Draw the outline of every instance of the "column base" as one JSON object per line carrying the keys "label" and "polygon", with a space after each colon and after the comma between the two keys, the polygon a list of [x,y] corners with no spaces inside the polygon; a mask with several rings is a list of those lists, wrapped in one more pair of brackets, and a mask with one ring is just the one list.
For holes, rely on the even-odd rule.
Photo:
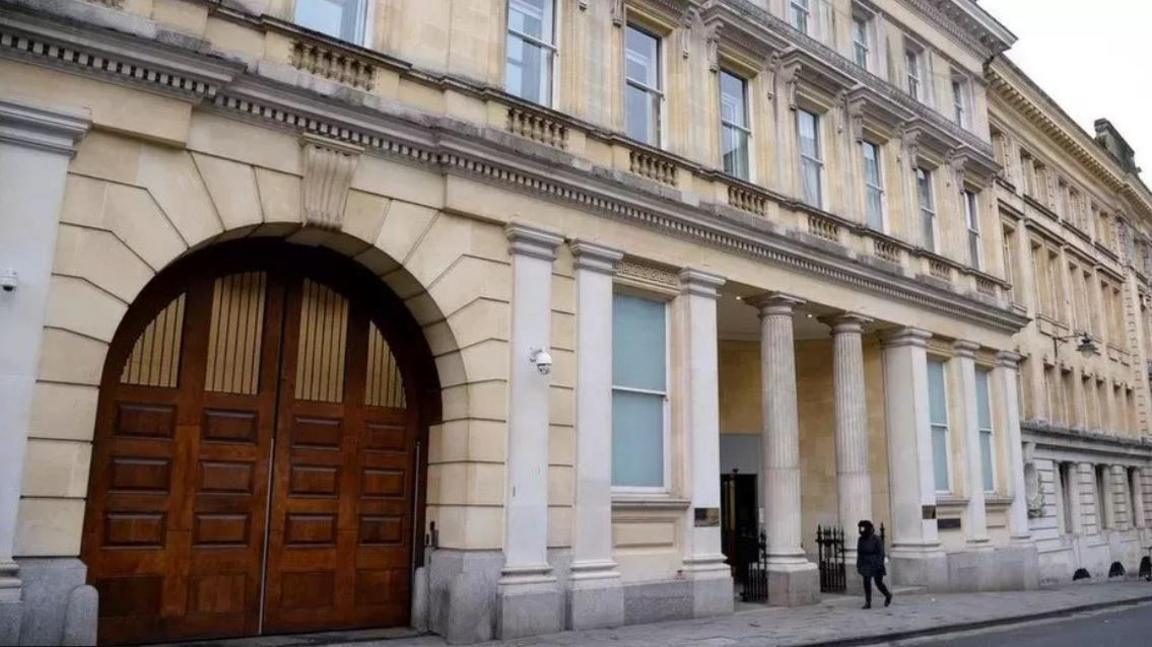
{"label": "column base", "polygon": [[19,639],[23,613],[23,602],[19,601],[0,601],[0,644],[7,645],[14,645],[19,644]]}
{"label": "column base", "polygon": [[496,637],[503,640],[515,639],[545,634],[557,633],[563,630],[563,612],[565,601],[555,578],[547,577],[522,578],[502,578],[498,586],[496,604]]}
{"label": "column base", "polygon": [[932,591],[949,591],[948,561],[945,553],[937,549],[922,551],[894,551],[890,554],[889,558],[893,584],[905,586],[920,586]]}
{"label": "column base", "polygon": [[820,599],[819,571],[817,565],[810,562],[805,561],[797,563],[777,564],[769,563],[767,568],[768,604],[772,606],[794,607],[816,604]]}
{"label": "column base", "polygon": [[617,627],[624,625],[624,596],[622,584],[618,572],[609,576],[597,578],[570,578],[567,595],[566,614],[567,628],[573,630]]}

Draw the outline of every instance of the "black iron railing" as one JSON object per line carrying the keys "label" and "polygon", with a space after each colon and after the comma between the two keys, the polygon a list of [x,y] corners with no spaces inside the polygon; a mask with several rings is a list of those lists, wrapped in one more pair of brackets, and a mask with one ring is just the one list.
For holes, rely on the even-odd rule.
{"label": "black iron railing", "polygon": [[826,527],[818,526],[816,542],[818,547],[818,557],[820,584],[820,590],[824,593],[841,593],[846,591],[846,571],[844,541],[844,531],[837,527]]}
{"label": "black iron railing", "polygon": [[760,532],[754,559],[750,559],[746,562],[741,600],[745,602],[766,602],[768,598],[766,536],[764,532]]}

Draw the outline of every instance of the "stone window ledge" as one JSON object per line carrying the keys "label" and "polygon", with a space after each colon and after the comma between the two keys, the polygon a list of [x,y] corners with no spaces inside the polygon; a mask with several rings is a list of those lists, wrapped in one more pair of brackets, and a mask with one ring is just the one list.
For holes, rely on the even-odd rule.
{"label": "stone window ledge", "polygon": [[666,510],[687,510],[691,504],[691,500],[660,494],[614,494],[612,498],[612,509]]}

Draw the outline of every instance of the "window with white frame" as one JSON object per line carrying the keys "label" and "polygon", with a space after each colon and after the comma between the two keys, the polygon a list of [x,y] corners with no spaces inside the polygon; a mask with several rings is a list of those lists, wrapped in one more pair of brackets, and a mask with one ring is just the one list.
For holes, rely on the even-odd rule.
{"label": "window with white frame", "polygon": [[664,302],[617,292],[613,300],[612,413],[612,483],[615,487],[635,489],[658,490],[666,488],[668,459],[667,390],[667,307]]}
{"label": "window with white frame", "polygon": [[745,80],[725,70],[720,71],[720,81],[721,122],[723,166],[726,173],[747,180],[750,174],[749,161],[749,142],[750,134],[746,94],[747,85]]}
{"label": "window with white frame", "polygon": [[962,194],[968,235],[968,246],[971,266],[978,270],[982,269],[981,256],[981,242],[977,194],[970,190],[965,189]]}
{"label": "window with white frame", "polygon": [[660,51],[661,39],[633,25],[628,25],[626,32],[625,92],[626,134],[632,138],[653,146],[660,146],[662,89]]}
{"label": "window with white frame", "polygon": [[811,4],[811,0],[789,0],[790,10],[790,22],[792,26],[803,33],[810,35],[810,29],[812,25]]}
{"label": "window with white frame", "polygon": [[953,99],[954,120],[957,125],[966,128],[969,126],[969,88],[967,79],[954,75],[951,83]]}
{"label": "window with white frame", "polygon": [[932,172],[918,166],[915,172],[916,176],[917,192],[920,212],[922,244],[925,249],[935,252],[936,248],[935,236],[936,218],[932,185]]}
{"label": "window with white frame", "polygon": [[922,50],[910,44],[905,47],[905,56],[906,90],[914,100],[925,102],[925,94],[923,84],[923,62],[924,54]]}
{"label": "window with white frame", "polygon": [[554,36],[554,0],[509,0],[508,4],[506,68],[506,89],[509,93],[531,102],[547,106],[551,104],[553,80]]}
{"label": "window with white frame", "polygon": [[294,12],[294,22],[306,28],[346,41],[361,45],[365,44],[368,5],[367,0],[296,0]]}
{"label": "window with white frame", "polygon": [[820,133],[820,118],[817,114],[804,110],[797,110],[797,138],[799,146],[802,188],[802,197],[807,204],[817,207],[822,207],[822,176],[824,163],[822,157],[822,147]]}
{"label": "window with white frame", "polygon": [[940,492],[950,491],[949,456],[949,438],[948,405],[944,362],[930,358],[927,363],[929,394],[929,406],[931,433],[931,443],[934,469],[935,489]]}
{"label": "window with white frame", "polygon": [[885,231],[885,216],[883,179],[881,150],[878,144],[864,140],[861,145],[864,166],[866,223],[869,227],[878,231]]}
{"label": "window with white frame", "polygon": [[976,372],[977,418],[983,487],[985,492],[993,492],[995,488],[995,472],[993,427],[990,404],[989,379],[989,371],[979,368]]}
{"label": "window with white frame", "polygon": [[861,14],[853,14],[852,19],[852,35],[853,59],[856,64],[866,70],[870,68],[871,44],[870,32],[871,26],[871,22],[869,17]]}

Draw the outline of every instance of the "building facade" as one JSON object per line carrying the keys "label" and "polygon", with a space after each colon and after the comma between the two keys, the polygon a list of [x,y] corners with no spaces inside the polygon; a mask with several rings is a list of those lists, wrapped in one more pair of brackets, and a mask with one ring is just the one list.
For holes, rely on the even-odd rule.
{"label": "building facade", "polygon": [[[1104,123],[1097,144],[1001,56],[1014,36],[972,2],[947,0],[0,0],[0,362],[0,643],[161,642],[200,637],[415,625],[463,642],[732,612],[745,539],[762,534],[769,604],[804,605],[819,599],[815,529],[870,519],[886,527],[893,580],[934,590],[1025,589],[1118,561],[1133,570],[1144,545],[1149,412],[1145,255],[1150,201],[1121,137]],[[1063,337],[1077,332],[1095,352],[1077,357]],[[1075,190],[1080,212],[1056,206]]]}

